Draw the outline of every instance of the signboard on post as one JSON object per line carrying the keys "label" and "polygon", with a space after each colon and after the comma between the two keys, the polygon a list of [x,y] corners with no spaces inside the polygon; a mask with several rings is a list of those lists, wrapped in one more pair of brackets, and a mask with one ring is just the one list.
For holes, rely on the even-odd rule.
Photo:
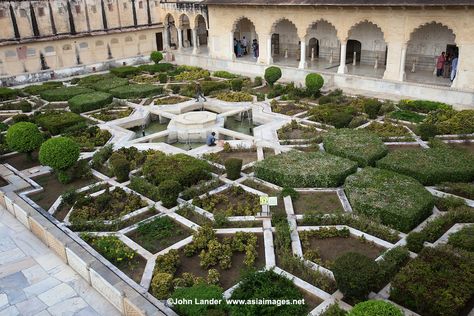
{"label": "signboard on post", "polygon": [[276,197],[260,196],[260,205],[277,206],[278,204],[278,198]]}

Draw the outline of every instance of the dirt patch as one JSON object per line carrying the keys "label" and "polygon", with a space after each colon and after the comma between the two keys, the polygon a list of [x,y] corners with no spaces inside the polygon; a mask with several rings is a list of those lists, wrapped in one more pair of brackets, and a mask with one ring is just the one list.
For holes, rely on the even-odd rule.
{"label": "dirt patch", "polygon": [[377,258],[385,249],[370,242],[361,240],[355,237],[344,238],[342,237],[334,237],[322,239],[311,237],[309,239],[310,245],[310,249],[305,249],[302,251],[311,250],[318,250],[320,257],[323,262],[333,262],[338,257],[347,252],[354,252],[362,254],[372,259]]}
{"label": "dirt patch", "polygon": [[[237,283],[240,277],[241,271],[245,269],[244,260],[245,256],[245,252],[234,252],[232,258],[232,265],[230,269],[224,270],[219,267],[219,265],[212,267],[219,271],[220,275],[220,280],[219,284],[225,291]],[[200,267],[199,262],[200,262],[199,253],[191,257],[185,257],[182,248],[179,252],[180,256],[180,261],[181,263],[176,273],[176,277],[181,277],[182,273],[187,272],[194,274],[195,276],[199,276],[205,278],[207,277],[208,270]],[[254,265],[257,268],[263,268],[265,264],[264,243],[262,234],[256,234],[258,238],[257,245],[258,245],[257,249],[258,255]],[[219,239],[223,239],[224,236],[218,235]]]}
{"label": "dirt patch", "polygon": [[0,163],[8,163],[19,171],[31,168],[40,165],[40,163],[38,160],[38,151],[34,151],[32,155],[33,156],[33,160],[28,159],[26,154],[21,153],[12,155],[7,157],[1,157],[0,159]]}
{"label": "dirt patch", "polygon": [[388,145],[387,147],[390,152],[392,151],[405,150],[415,149],[419,149],[422,148],[418,145]]}
{"label": "dirt patch", "polygon": [[67,184],[63,184],[58,181],[56,175],[52,174],[43,175],[33,179],[37,183],[44,188],[44,191],[29,196],[31,200],[32,200],[40,206],[47,211],[59,197],[64,193],[69,190],[75,189],[76,190],[97,182],[98,180],[94,178],[88,179],[77,179],[72,182]]}
{"label": "dirt patch", "polygon": [[337,193],[333,192],[301,192],[298,198],[292,200],[295,214],[303,214],[308,211],[318,212],[323,214],[332,213],[339,213],[343,212],[343,208]]}

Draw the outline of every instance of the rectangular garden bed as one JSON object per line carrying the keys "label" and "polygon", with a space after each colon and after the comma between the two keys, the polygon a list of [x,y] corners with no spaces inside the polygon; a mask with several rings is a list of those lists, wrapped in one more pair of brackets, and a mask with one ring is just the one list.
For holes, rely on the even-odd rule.
{"label": "rectangular garden bed", "polygon": [[19,171],[32,168],[33,167],[40,166],[40,162],[38,160],[38,151],[36,151],[32,153],[33,159],[28,159],[27,155],[23,153],[19,153],[0,158],[0,163],[7,163],[9,164]]}
{"label": "rectangular garden bed", "polygon": [[331,213],[340,213],[344,211],[342,205],[338,196],[336,192],[299,192],[299,197],[295,199],[292,199],[293,207],[295,214],[303,214],[308,211],[320,213],[324,214]]}
{"label": "rectangular garden bed", "polygon": [[202,198],[197,198],[193,200],[193,204],[205,210],[214,214],[225,214],[225,216],[250,216],[255,215],[261,211],[259,196],[248,192],[238,186],[233,186],[218,193],[206,196]]}

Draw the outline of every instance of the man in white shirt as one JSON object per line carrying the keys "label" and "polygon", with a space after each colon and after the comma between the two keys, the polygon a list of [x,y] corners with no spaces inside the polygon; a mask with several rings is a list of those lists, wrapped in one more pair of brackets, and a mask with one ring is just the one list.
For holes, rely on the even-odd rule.
{"label": "man in white shirt", "polygon": [[248,41],[245,36],[244,36],[241,42],[244,53],[245,56],[248,52],[247,50],[248,42]]}

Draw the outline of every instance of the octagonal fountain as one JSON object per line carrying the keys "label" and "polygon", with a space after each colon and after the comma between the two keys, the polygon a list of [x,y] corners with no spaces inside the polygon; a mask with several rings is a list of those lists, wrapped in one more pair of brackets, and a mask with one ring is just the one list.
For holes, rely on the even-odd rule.
{"label": "octagonal fountain", "polygon": [[204,142],[209,134],[218,127],[224,127],[224,119],[215,113],[207,111],[198,111],[196,112],[189,112],[178,115],[172,118],[168,126],[169,136],[170,140],[181,142]]}

